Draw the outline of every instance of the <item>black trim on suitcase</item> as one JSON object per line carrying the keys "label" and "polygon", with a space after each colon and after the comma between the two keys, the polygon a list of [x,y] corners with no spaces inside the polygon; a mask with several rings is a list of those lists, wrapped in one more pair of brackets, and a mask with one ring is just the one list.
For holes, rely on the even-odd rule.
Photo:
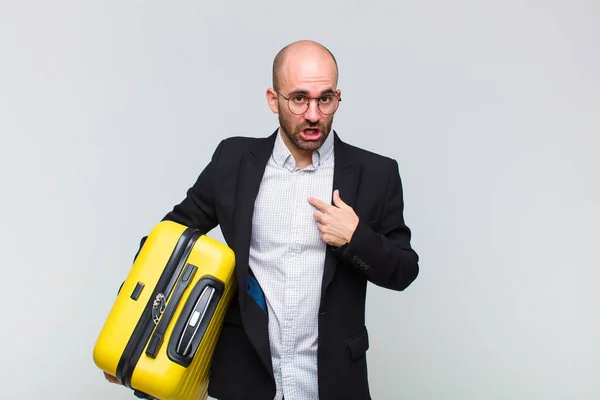
{"label": "black trim on suitcase", "polygon": [[131,384],[131,378],[136,365],[143,352],[147,342],[155,327],[152,317],[152,311],[155,300],[160,293],[167,299],[176,282],[195,243],[202,234],[197,229],[187,228],[182,234],[177,243],[167,263],[133,332],[125,348],[117,366],[116,375],[117,379],[124,385],[132,389]]}
{"label": "black trim on suitcase", "polygon": [[134,390],[134,395],[139,398],[144,399],[152,400],[156,400],[155,398],[143,392],[136,390]]}
{"label": "black trim on suitcase", "polygon": [[167,356],[174,362],[182,366],[187,367],[190,365],[201,342],[218,304],[224,292],[225,284],[213,277],[207,276],[200,279],[190,294],[178,320],[173,330],[167,349]]}
{"label": "black trim on suitcase", "polygon": [[143,283],[139,282],[138,282],[131,295],[130,296],[131,299],[137,301],[142,291],[145,286]]}

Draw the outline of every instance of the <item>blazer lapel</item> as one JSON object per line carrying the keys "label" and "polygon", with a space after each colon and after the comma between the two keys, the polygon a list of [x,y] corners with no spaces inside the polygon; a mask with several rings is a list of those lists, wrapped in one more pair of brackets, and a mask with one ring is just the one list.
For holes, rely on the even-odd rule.
{"label": "blazer lapel", "polygon": [[[354,208],[356,200],[359,185],[360,165],[355,163],[348,154],[348,149],[346,144],[339,139],[338,135],[334,132],[334,146],[335,162],[333,182],[333,190],[338,189],[341,198],[345,203]],[[337,258],[328,245],[327,249],[321,291],[321,302],[322,302],[327,289],[333,278],[337,264]]]}
{"label": "blazer lapel", "polygon": [[265,139],[258,141],[243,154],[239,169],[236,198],[236,207],[234,220],[236,224],[233,243],[236,254],[236,267],[240,299],[240,311],[249,339],[257,351],[261,360],[272,376],[272,367],[268,331],[268,317],[249,295],[246,290],[249,270],[248,266],[250,245],[252,230],[252,219],[254,211],[254,203],[258,193],[267,162],[272,152],[276,133]]}

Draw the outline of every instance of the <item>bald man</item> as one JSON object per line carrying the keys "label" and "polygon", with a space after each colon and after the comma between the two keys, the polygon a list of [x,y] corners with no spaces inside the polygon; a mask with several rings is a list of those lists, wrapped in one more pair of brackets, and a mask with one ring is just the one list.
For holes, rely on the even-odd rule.
{"label": "bald man", "polygon": [[268,104],[279,120],[279,128],[267,138],[236,137],[223,140],[183,201],[163,218],[208,232],[219,224],[225,240],[236,254],[236,270],[239,292],[228,310],[212,361],[209,394],[217,399],[234,400],[370,399],[366,358],[369,342],[365,320],[365,299],[367,282],[397,291],[406,289],[418,275],[418,256],[410,246],[411,233],[403,219],[403,194],[397,161],[345,144],[332,129],[333,118],[341,103],[341,92],[338,88],[338,67],[334,56],[322,45],[309,41],[300,41],[287,46],[278,53],[273,64],[273,87],[265,91]]}

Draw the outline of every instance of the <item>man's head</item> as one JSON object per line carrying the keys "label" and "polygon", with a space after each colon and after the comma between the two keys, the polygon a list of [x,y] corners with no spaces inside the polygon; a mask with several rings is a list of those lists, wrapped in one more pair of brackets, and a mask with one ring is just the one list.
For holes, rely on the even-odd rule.
{"label": "man's head", "polygon": [[[323,46],[315,42],[309,41],[300,41],[291,44],[282,49],[275,58],[273,65],[273,88],[267,90],[267,100],[272,111],[278,114],[280,125],[287,138],[286,143],[304,151],[312,151],[318,148],[325,140],[331,129],[334,113],[337,109],[341,92],[337,89],[338,73],[337,63],[331,52]],[[306,98],[312,98],[306,106]]]}

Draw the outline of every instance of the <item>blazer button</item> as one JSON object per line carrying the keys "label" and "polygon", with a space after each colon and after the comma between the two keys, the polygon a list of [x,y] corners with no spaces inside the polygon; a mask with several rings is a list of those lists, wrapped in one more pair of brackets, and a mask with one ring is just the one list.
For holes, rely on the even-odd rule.
{"label": "blazer button", "polygon": [[352,260],[356,262],[358,259],[359,258],[355,255],[353,255]]}
{"label": "blazer button", "polygon": [[365,263],[364,269],[367,270],[370,268],[370,265],[366,264]]}
{"label": "blazer button", "polygon": [[366,265],[366,264],[364,261],[360,263],[360,266],[364,269]]}

